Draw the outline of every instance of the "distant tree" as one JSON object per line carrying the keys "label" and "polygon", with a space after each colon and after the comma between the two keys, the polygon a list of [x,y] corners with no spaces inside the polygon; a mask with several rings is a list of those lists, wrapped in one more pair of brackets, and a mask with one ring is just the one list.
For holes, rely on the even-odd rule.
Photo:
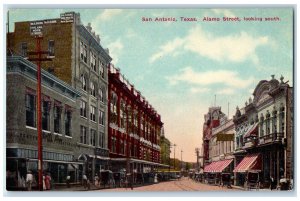
{"label": "distant tree", "polygon": [[185,169],[188,170],[192,168],[192,164],[188,162],[186,162],[186,165]]}

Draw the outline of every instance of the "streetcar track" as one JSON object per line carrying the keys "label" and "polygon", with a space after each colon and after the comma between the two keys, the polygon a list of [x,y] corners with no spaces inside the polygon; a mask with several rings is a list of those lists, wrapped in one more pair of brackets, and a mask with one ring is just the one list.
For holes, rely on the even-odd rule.
{"label": "streetcar track", "polygon": [[[191,191],[192,190],[193,191],[198,191],[198,190],[189,186],[182,184],[182,182],[180,181],[176,181],[175,180],[174,185],[180,188],[181,190],[186,191]],[[191,190],[187,190],[190,189],[191,189]],[[187,187],[188,189],[186,189]]]}

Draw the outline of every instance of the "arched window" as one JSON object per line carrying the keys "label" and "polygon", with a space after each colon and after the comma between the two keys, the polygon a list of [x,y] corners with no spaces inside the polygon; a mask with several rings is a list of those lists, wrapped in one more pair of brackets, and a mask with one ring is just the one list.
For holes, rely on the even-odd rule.
{"label": "arched window", "polygon": [[270,114],[268,109],[266,115],[266,120],[265,124],[266,128],[266,135],[269,135],[270,133]]}
{"label": "arched window", "polygon": [[86,78],[82,73],[81,78],[82,88],[85,92],[87,89],[87,85],[86,87],[87,81],[86,83]]}
{"label": "arched window", "polygon": [[260,117],[260,121],[259,125],[260,123],[259,130],[259,136],[262,137],[264,136],[264,117],[262,113],[261,113]]}
{"label": "arched window", "polygon": [[95,85],[92,81],[90,84],[90,94],[95,97],[96,95]]}

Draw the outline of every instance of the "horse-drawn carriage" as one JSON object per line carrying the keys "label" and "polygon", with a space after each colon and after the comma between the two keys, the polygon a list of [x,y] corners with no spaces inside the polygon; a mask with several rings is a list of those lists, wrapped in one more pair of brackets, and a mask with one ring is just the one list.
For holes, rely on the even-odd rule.
{"label": "horse-drawn carriage", "polygon": [[246,177],[246,188],[249,190],[254,189],[259,190],[260,186],[260,176],[259,171],[248,171]]}
{"label": "horse-drawn carriage", "polygon": [[106,186],[109,186],[111,188],[115,187],[115,182],[113,172],[109,170],[101,170],[100,173],[101,182],[105,189]]}
{"label": "horse-drawn carriage", "polygon": [[231,174],[229,173],[222,173],[221,176],[221,185],[222,187],[227,186],[228,188],[232,188],[231,185]]}

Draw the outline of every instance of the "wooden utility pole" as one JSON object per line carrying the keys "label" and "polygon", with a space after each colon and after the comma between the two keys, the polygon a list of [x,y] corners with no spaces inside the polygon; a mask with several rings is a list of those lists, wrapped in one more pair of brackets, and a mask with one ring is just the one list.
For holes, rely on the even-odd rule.
{"label": "wooden utility pole", "polygon": [[37,123],[38,143],[38,186],[40,191],[44,190],[43,189],[43,167],[42,144],[42,123],[41,96],[41,62],[44,61],[48,61],[52,59],[46,58],[42,58],[42,54],[48,54],[48,51],[41,51],[41,44],[42,36],[38,35],[36,37],[35,35],[36,41],[36,51],[34,52],[28,52],[28,55],[37,55],[37,58],[29,58],[28,60],[37,62]]}

